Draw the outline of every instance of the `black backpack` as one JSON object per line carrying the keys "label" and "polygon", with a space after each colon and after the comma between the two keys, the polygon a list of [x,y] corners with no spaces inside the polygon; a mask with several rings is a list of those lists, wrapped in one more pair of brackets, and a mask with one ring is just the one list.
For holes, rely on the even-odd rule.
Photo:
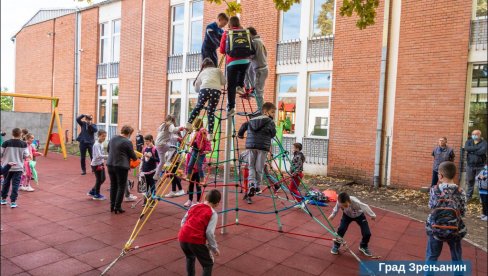
{"label": "black backpack", "polygon": [[234,58],[245,58],[249,57],[254,54],[254,50],[252,45],[252,41],[250,33],[248,29],[239,29],[235,30],[227,30],[226,50],[226,54]]}
{"label": "black backpack", "polygon": [[430,216],[431,227],[434,238],[441,241],[447,241],[462,237],[465,235],[461,231],[464,227],[460,212],[460,207],[453,198],[460,195],[460,189],[452,189],[441,191],[437,185],[434,189],[435,196],[437,197],[437,203],[433,209]]}

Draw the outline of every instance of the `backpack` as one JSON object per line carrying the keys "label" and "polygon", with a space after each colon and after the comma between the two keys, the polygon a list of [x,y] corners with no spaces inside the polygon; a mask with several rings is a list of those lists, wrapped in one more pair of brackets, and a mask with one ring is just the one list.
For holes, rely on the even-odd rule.
{"label": "backpack", "polygon": [[437,202],[430,215],[430,223],[433,237],[438,240],[443,241],[447,241],[463,237],[463,235],[459,232],[463,229],[464,225],[461,218],[460,210],[458,204],[454,199],[455,196],[460,195],[461,191],[459,189],[452,189],[441,191],[437,184],[434,189],[435,196],[437,197]]}
{"label": "backpack", "polygon": [[248,29],[240,29],[236,30],[227,30],[226,50],[226,54],[234,58],[246,58],[254,54],[254,50],[252,44],[251,36]]}
{"label": "backpack", "polygon": [[328,202],[328,198],[320,191],[316,189],[312,189],[308,191],[307,192],[305,196],[308,200],[312,200],[318,202]]}

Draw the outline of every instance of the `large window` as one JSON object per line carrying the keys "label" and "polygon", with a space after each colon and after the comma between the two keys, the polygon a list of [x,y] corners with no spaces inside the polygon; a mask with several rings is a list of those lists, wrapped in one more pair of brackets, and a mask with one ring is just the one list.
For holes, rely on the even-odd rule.
{"label": "large window", "polygon": [[334,0],[313,0],[313,9],[312,36],[324,36],[333,34],[334,10]]}
{"label": "large window", "polygon": [[111,104],[111,124],[118,124],[118,103],[119,89],[119,85],[117,84],[111,84],[111,100],[110,98]]}
{"label": "large window", "polygon": [[[198,101],[198,94],[195,90],[193,84],[194,79],[188,79],[187,82],[188,100],[188,118],[191,113],[195,107]],[[202,113],[202,111],[200,115],[204,115]]]}
{"label": "large window", "polygon": [[103,124],[107,122],[106,118],[107,108],[107,85],[99,85],[98,88],[98,103],[97,122]]}
{"label": "large window", "polygon": [[488,121],[487,119],[488,115],[487,106],[488,96],[486,92],[488,73],[488,64],[473,64],[472,77],[471,88],[469,114],[469,133],[476,129],[480,129],[483,134],[488,132],[488,127],[487,129]]}
{"label": "large window", "polygon": [[171,80],[173,81],[169,81],[169,89],[170,93],[169,98],[169,114],[175,116],[176,120],[176,124],[179,125],[181,124],[180,120],[181,114],[181,108],[182,80]]}
{"label": "large window", "polygon": [[200,52],[201,47],[202,43],[203,29],[203,1],[193,1],[191,10],[190,29],[190,44],[189,46],[190,52]]}
{"label": "large window", "polygon": [[177,5],[172,7],[172,13],[173,17],[172,22],[172,54],[181,54],[183,53],[184,35],[184,5]]}
{"label": "large window", "polygon": [[300,22],[301,4],[294,4],[288,11],[283,13],[282,20],[281,41],[295,40],[300,38]]}
{"label": "large window", "polygon": [[314,136],[323,137],[328,137],[329,117],[330,112],[329,105],[331,81],[330,73],[325,72],[309,73],[308,92],[308,117],[306,121],[307,124],[306,137]]}
{"label": "large window", "polygon": [[100,24],[100,63],[108,63],[110,60],[110,26],[108,22],[106,22]]}
{"label": "large window", "polygon": [[112,61],[117,63],[120,59],[120,36],[121,24],[121,20],[115,20],[113,21],[112,38]]}
{"label": "large window", "polygon": [[488,81],[488,64],[476,64],[478,65],[473,65],[472,78],[472,83],[471,87],[487,87]]}
{"label": "large window", "polygon": [[285,75],[279,75],[278,80],[278,97],[277,101],[278,113],[278,123],[283,125],[285,134],[295,134],[296,112],[296,101],[298,82],[298,75],[294,74],[287,74]]}

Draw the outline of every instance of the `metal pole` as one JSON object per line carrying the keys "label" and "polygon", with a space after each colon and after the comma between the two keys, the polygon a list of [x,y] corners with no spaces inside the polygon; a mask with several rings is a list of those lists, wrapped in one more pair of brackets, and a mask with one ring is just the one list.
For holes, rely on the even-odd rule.
{"label": "metal pole", "polygon": [[224,165],[224,180],[223,178],[224,184],[223,190],[222,205],[222,223],[221,234],[225,234],[226,230],[225,226],[227,223],[227,212],[224,211],[228,209],[228,189],[227,185],[229,184],[230,176],[230,168],[231,162],[229,161],[232,157],[231,149],[232,137],[232,124],[234,117],[228,117],[226,121],[226,137],[225,152],[224,156],[225,160]]}

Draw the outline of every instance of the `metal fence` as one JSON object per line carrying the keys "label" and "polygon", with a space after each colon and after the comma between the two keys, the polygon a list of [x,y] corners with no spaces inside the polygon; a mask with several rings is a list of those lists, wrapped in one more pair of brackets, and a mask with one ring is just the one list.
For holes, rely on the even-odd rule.
{"label": "metal fence", "polygon": [[300,63],[301,41],[299,40],[291,40],[289,41],[283,41],[278,43],[277,46],[277,61],[278,65],[287,65],[298,64]]}
{"label": "metal fence", "polygon": [[483,18],[485,19],[480,19],[472,20],[471,23],[470,43],[470,47],[475,49],[476,50],[487,50],[487,41],[488,37],[487,33],[488,29],[487,27],[488,23],[488,18]]}
{"label": "metal fence", "polygon": [[303,152],[306,158],[306,163],[312,164],[323,165],[327,165],[328,145],[328,139],[314,138],[306,138],[304,137],[302,141],[303,148],[302,152]]}
{"label": "metal fence", "polygon": [[186,62],[185,71],[188,72],[193,72],[198,71],[200,70],[201,58],[201,53],[199,52],[190,52],[192,53],[187,53],[186,58]]}
{"label": "metal fence", "polygon": [[110,63],[97,64],[97,79],[116,78],[120,77],[119,76],[119,62],[112,62]]}
{"label": "metal fence", "polygon": [[[283,140],[281,141],[283,148],[291,154],[292,150],[292,147],[296,140],[296,138],[294,137],[283,137]],[[272,151],[273,155],[278,155],[280,152],[280,148],[277,146],[273,145],[272,147]],[[290,158],[292,157],[290,154]]]}
{"label": "metal fence", "polygon": [[172,55],[168,57],[168,73],[181,73],[183,70],[183,54],[175,54],[177,55]]}
{"label": "metal fence", "polygon": [[324,36],[322,37],[314,37],[309,39],[307,45],[307,63],[321,62],[330,61],[333,59],[333,55],[334,37],[330,36]]}

